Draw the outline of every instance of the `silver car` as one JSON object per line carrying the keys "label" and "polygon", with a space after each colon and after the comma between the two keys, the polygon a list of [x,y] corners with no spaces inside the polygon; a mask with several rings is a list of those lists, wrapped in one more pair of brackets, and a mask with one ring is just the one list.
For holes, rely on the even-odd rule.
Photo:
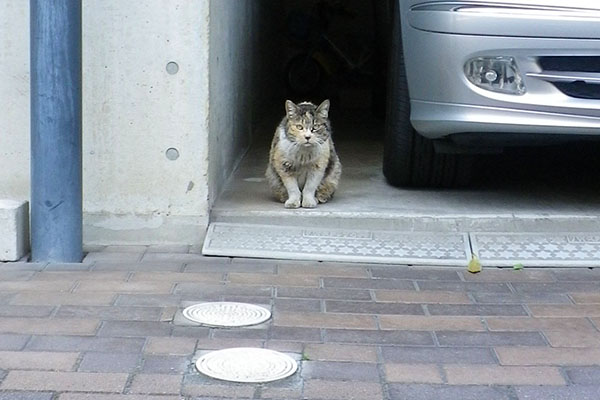
{"label": "silver car", "polygon": [[540,144],[565,140],[600,138],[600,0],[425,1],[421,0],[394,0],[392,6],[392,51],[390,55],[384,162],[383,171],[390,184],[401,186],[451,187],[467,184],[473,168],[471,153],[496,152],[509,145]]}

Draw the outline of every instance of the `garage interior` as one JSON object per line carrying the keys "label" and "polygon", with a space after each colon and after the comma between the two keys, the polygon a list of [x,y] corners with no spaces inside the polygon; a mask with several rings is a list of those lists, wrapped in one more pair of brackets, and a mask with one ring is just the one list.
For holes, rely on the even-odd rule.
{"label": "garage interior", "polygon": [[[395,230],[413,232],[597,232],[600,212],[599,147],[595,142],[539,148],[510,148],[501,154],[478,156],[472,185],[462,189],[414,189],[393,187],[387,184],[381,171],[385,106],[385,71],[386,29],[385,2],[357,0],[339,2],[332,0],[325,2],[335,9],[329,25],[324,32],[305,22],[315,15],[319,1],[287,0],[280,2],[260,2],[258,24],[261,39],[253,40],[251,53],[258,54],[255,67],[256,91],[247,99],[252,102],[252,131],[246,146],[238,151],[231,170],[211,208],[211,222],[379,230]],[[334,141],[343,166],[341,183],[333,200],[314,209],[288,210],[272,198],[264,178],[270,142],[276,126],[284,114],[284,99],[297,101],[308,100],[317,103],[328,97],[332,103],[331,114]],[[318,47],[318,51],[342,64],[339,55],[315,39],[324,35],[341,49],[354,47],[353,51],[342,50],[344,56],[358,61],[365,52],[370,59],[351,72],[347,65],[322,78],[318,88],[303,95],[293,91],[286,77],[289,61],[308,48]]]}

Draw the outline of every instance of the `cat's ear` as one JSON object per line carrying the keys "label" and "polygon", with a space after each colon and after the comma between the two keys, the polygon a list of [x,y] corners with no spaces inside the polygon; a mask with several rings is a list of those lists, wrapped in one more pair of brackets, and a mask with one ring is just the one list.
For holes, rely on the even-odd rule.
{"label": "cat's ear", "polygon": [[299,110],[298,106],[291,101],[290,100],[286,100],[285,105],[286,112],[286,116],[289,118],[293,116],[295,116],[299,114]]}
{"label": "cat's ear", "polygon": [[329,110],[330,106],[330,102],[327,98],[319,105],[316,111],[317,115],[323,119],[327,119],[328,117]]}

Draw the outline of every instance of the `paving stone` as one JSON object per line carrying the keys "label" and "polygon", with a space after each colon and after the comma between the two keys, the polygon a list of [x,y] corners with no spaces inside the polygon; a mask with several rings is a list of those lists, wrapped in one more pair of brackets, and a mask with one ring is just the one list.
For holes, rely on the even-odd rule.
{"label": "paving stone", "polygon": [[277,351],[285,353],[293,353],[302,354],[304,346],[301,342],[296,342],[281,340],[269,340],[264,343],[264,348],[266,348]]}
{"label": "paving stone", "polygon": [[5,351],[0,351],[0,369],[25,369],[48,370],[58,370],[67,371],[72,370],[78,359],[80,353],[66,353],[44,352]]}
{"label": "paving stone", "polygon": [[90,306],[61,306],[57,312],[56,317],[63,318],[97,318],[103,320],[116,320],[139,321],[159,321],[163,310],[157,307],[112,307]]}
{"label": "paving stone", "polygon": [[99,252],[90,252],[84,257],[83,262],[84,263],[112,262],[117,263],[134,263],[139,262],[143,254],[139,252],[107,252],[101,251]]}
{"label": "paving stone", "polygon": [[536,317],[600,317],[600,306],[593,304],[578,304],[574,305],[533,305],[529,306],[532,315]]}
{"label": "paving stone", "polygon": [[47,265],[47,263],[20,262],[8,262],[6,263],[0,263],[0,268],[4,271],[16,270],[19,271],[40,271],[44,269]]}
{"label": "paving stone", "polygon": [[181,375],[151,374],[139,374],[134,377],[129,390],[130,393],[159,394],[179,394],[181,390],[182,380],[183,379]]}
{"label": "paving stone", "polygon": [[16,293],[0,293],[0,304],[7,304],[11,303],[11,300],[15,297]]}
{"label": "paving stone", "polygon": [[56,372],[34,371],[10,371],[5,379],[0,386],[0,390],[27,390],[50,391],[84,391],[107,392],[120,393],[123,391],[128,375],[117,373],[95,373],[73,372]]}
{"label": "paving stone", "polygon": [[511,283],[517,292],[522,293],[560,293],[583,292],[600,292],[600,282],[558,282],[554,283]]}
{"label": "paving stone", "polygon": [[144,373],[153,374],[180,374],[184,372],[188,369],[190,362],[187,357],[179,356],[168,356],[146,355],[144,359],[142,370]]}
{"label": "paving stone", "polygon": [[431,281],[416,281],[417,284],[420,290],[426,291],[430,290],[439,291],[465,292],[472,293],[511,293],[509,286],[504,283],[490,283],[468,282]]}
{"label": "paving stone", "polygon": [[100,250],[100,252],[125,253],[135,253],[141,256],[147,251],[147,246],[143,245],[109,245]]}
{"label": "paving stone", "polygon": [[168,323],[162,322],[132,321],[107,321],[103,323],[101,328],[98,333],[98,336],[125,337],[135,337],[158,336],[169,336],[171,331],[171,327]]}
{"label": "paving stone", "polygon": [[125,262],[121,263],[115,262],[110,262],[98,261],[94,263],[93,271],[158,271],[162,272],[169,271],[182,271],[184,264],[180,262],[162,262],[152,263],[146,262],[142,263],[132,262]]}
{"label": "paving stone", "polygon": [[558,368],[554,367],[529,367],[495,366],[482,365],[478,366],[475,373],[471,365],[448,365],[443,367],[446,374],[448,384],[455,385],[567,385]]}
{"label": "paving stone", "polygon": [[443,363],[448,364],[452,363],[471,364],[475,364],[475,369],[480,364],[496,364],[497,361],[490,348],[439,348],[417,347],[383,347],[382,352],[383,358],[386,362],[404,364],[434,364]]}
{"label": "paving stone", "polygon": [[331,343],[344,343],[367,344],[396,345],[413,345],[430,346],[434,345],[433,338],[429,332],[397,331],[356,330],[346,329],[325,329],[325,341]]}
{"label": "paving stone", "polygon": [[382,289],[413,290],[415,289],[412,281],[393,279],[376,279],[342,278],[324,278],[323,280],[325,288],[335,288],[358,289]]}
{"label": "paving stone", "polygon": [[443,380],[438,366],[434,364],[420,364],[416,365],[406,364],[385,364],[385,373],[386,381],[398,383],[421,383],[442,384]]}
{"label": "paving stone", "polygon": [[585,268],[575,270],[569,269],[555,269],[552,271],[554,276],[556,280],[561,281],[581,281],[585,282],[596,281],[600,281],[600,268],[589,269]]}
{"label": "paving stone", "polygon": [[447,346],[468,347],[481,346],[543,346],[548,345],[542,335],[537,332],[461,332],[439,331],[436,333],[440,346]]}
{"label": "paving stone", "polygon": [[181,302],[182,298],[180,295],[142,294],[121,294],[116,298],[115,304],[121,306],[158,306],[162,307],[179,306]]}
{"label": "paving stone", "polygon": [[579,331],[573,330],[567,331],[564,330],[560,331],[545,331],[544,334],[551,346],[556,347],[600,347],[600,332],[591,330],[583,330]]}
{"label": "paving stone", "polygon": [[9,351],[22,350],[30,339],[30,336],[25,335],[11,334],[0,334],[0,351]]}
{"label": "paving stone", "polygon": [[130,274],[125,271],[80,271],[46,271],[36,273],[32,280],[35,281],[77,281],[81,280],[96,281],[118,281],[125,282]]}
{"label": "paving stone", "polygon": [[12,299],[11,304],[18,305],[47,305],[51,306],[58,305],[103,306],[107,306],[112,304],[116,297],[116,293],[110,292],[98,292],[91,296],[87,293],[46,292],[20,292]]}
{"label": "paving stone", "polygon": [[53,396],[53,393],[35,392],[0,392],[0,400],[52,400]]}
{"label": "paving stone", "polygon": [[346,382],[319,380],[310,380],[305,382],[304,391],[304,397],[309,399],[338,400],[346,400],[350,399],[357,400],[379,400],[383,399],[383,392],[380,384],[371,382],[353,382],[350,384]]}
{"label": "paving stone", "polygon": [[186,355],[193,354],[196,348],[197,340],[193,338],[171,337],[150,337],[147,341],[144,351],[147,354],[176,355]]}
{"label": "paving stone", "polygon": [[350,289],[328,288],[319,289],[313,288],[282,287],[277,289],[277,298],[287,297],[294,298],[323,299],[357,300],[371,300],[371,296],[369,290],[354,290]]}
{"label": "paving stone", "polygon": [[551,271],[543,270],[536,270],[526,269],[518,271],[511,268],[492,269],[488,268],[484,268],[481,273],[474,274],[461,271],[460,273],[464,280],[475,282],[552,282],[557,281]]}
{"label": "paving stone", "polygon": [[[506,387],[482,386],[461,386],[416,384],[412,385],[402,384],[389,384],[389,392],[390,400],[431,400],[435,399],[452,400],[513,400],[514,396],[512,390]],[[540,400],[548,398],[537,398]]]}
{"label": "paving stone", "polygon": [[194,327],[173,326],[171,336],[176,337],[200,338],[208,337],[211,329],[204,327],[200,327],[192,326]]}
{"label": "paving stone", "polygon": [[382,314],[417,315],[424,315],[423,309],[420,305],[416,304],[384,303],[349,301],[328,301],[325,302],[325,308],[326,312],[337,313],[368,314]]}
{"label": "paving stone", "polygon": [[369,274],[366,268],[358,266],[337,265],[334,263],[328,263],[325,265],[317,266],[313,266],[286,264],[282,263],[277,266],[278,273],[281,275],[285,274],[306,275],[316,275],[322,277],[351,277],[368,278]]}
{"label": "paving stone", "polygon": [[597,385],[600,381],[600,366],[594,367],[586,367],[566,368],[565,370],[566,374],[571,382],[575,384],[582,385]]}
{"label": "paving stone", "polygon": [[230,284],[226,285],[214,285],[190,282],[192,283],[183,283],[177,284],[174,293],[177,294],[187,294],[207,296],[224,295],[249,296],[258,296],[271,297],[272,291],[271,287],[257,286],[247,286]]}
{"label": "paving stone", "polygon": [[583,318],[547,318],[513,317],[486,317],[485,319],[489,329],[492,331],[556,331],[583,330],[594,330],[592,324],[587,320]]}
{"label": "paving stone", "polygon": [[323,313],[293,312],[279,312],[274,315],[273,325],[277,326],[300,327],[330,328],[349,329],[376,329],[376,323],[374,317],[369,315],[357,315],[345,314]]}
{"label": "paving stone", "polygon": [[502,365],[520,365],[525,366],[529,365],[533,366],[540,365],[585,366],[600,364],[600,349],[594,348],[562,348],[540,347],[500,347],[494,348]]}
{"label": "paving stone", "polygon": [[80,281],[74,292],[93,292],[98,291],[103,292],[138,293],[167,294],[171,294],[174,285],[170,282],[144,281],[131,282],[113,281]]}
{"label": "paving stone", "polygon": [[305,299],[279,298],[274,299],[274,304],[273,309],[276,311],[296,311],[317,312],[321,311],[321,300]]}
{"label": "paving stone", "polygon": [[486,329],[482,322],[481,318],[473,316],[418,316],[404,315],[400,316],[396,315],[382,315],[378,317],[381,330],[404,330],[427,331],[439,330],[446,331],[454,330],[463,331],[485,331]]}
{"label": "paving stone", "polygon": [[194,273],[172,272],[156,272],[138,271],[128,280],[131,282],[139,282],[137,281],[145,282],[156,281],[176,283],[187,282],[204,282],[217,284],[223,281],[223,273],[217,272]]}
{"label": "paving stone", "polygon": [[263,326],[258,326],[261,328],[253,327],[248,327],[225,329],[215,329],[213,332],[213,337],[218,338],[235,338],[250,339],[267,340],[269,332],[267,328]]}
{"label": "paving stone", "polygon": [[547,400],[596,400],[600,398],[600,386],[587,386],[575,385],[577,386],[557,387],[529,386],[523,387],[516,387],[515,390],[518,396],[518,400],[536,400],[540,399]]}
{"label": "paving stone", "polygon": [[94,264],[93,262],[87,263],[54,263],[50,262],[44,269],[44,272],[48,272],[59,271],[63,272],[66,271],[89,271],[93,268]]}
{"label": "paving stone", "polygon": [[6,305],[0,305],[0,317],[49,317],[56,307],[50,306],[28,306]]}
{"label": "paving stone", "polygon": [[389,278],[415,280],[431,280],[454,281],[460,281],[461,279],[456,268],[452,268],[436,269],[431,267],[427,268],[410,268],[393,266],[395,267],[381,268],[375,267],[371,269],[372,276],[376,278]]}
{"label": "paving stone", "polygon": [[318,276],[304,275],[283,275],[263,274],[241,273],[232,273],[234,272],[228,274],[228,279],[231,283],[247,285],[270,285],[277,286],[320,287],[320,279]]}
{"label": "paving stone", "polygon": [[471,315],[476,316],[527,316],[528,314],[526,310],[520,305],[455,305],[433,304],[428,306],[428,310],[431,315],[462,316],[467,316]]}
{"label": "paving stone", "polygon": [[80,364],[78,371],[91,372],[133,372],[137,370],[141,363],[141,358],[138,354],[130,353],[91,353],[85,353]]}
{"label": "paving stone", "polygon": [[600,293],[571,293],[571,296],[575,303],[582,304],[600,304]]}
{"label": "paving stone", "polygon": [[51,335],[59,334],[66,335],[94,335],[101,321],[93,319],[60,319],[56,318],[52,319],[38,318],[0,318],[0,333],[32,334]]}
{"label": "paving stone", "polygon": [[26,281],[30,279],[35,273],[34,271],[27,271],[15,270],[5,271],[0,268],[0,281]]}
{"label": "paving stone", "polygon": [[357,381],[366,381],[379,382],[379,373],[376,365],[367,363],[343,362],[305,361],[302,364],[301,376],[305,379],[337,380],[352,381],[353,383]]}
{"label": "paving stone", "polygon": [[377,347],[369,346],[343,345],[328,343],[324,344],[306,344],[303,355],[311,361],[328,361],[351,362],[376,363],[378,358]]}
{"label": "paving stone", "polygon": [[266,386],[261,387],[260,394],[261,399],[274,399],[286,400],[299,399],[303,398],[302,393],[302,386],[292,387],[279,387],[264,385]]}
{"label": "paving stone", "polygon": [[260,263],[247,264],[239,263],[227,263],[223,261],[216,263],[211,261],[205,264],[199,264],[195,263],[187,264],[184,269],[184,272],[189,273],[228,273],[232,272],[243,273],[266,273],[271,274],[275,273],[275,265],[267,263],[264,264]]}
{"label": "paving stone", "polygon": [[84,352],[88,351],[95,352],[120,353],[140,353],[144,345],[145,339],[141,338],[104,338],[90,337],[68,336],[34,336],[27,345],[27,350],[64,351],[79,351]]}
{"label": "paving stone", "polygon": [[271,326],[269,333],[269,339],[292,341],[307,342],[321,342],[321,329],[317,328],[284,327],[282,326]]}
{"label": "paving stone", "polygon": [[525,303],[530,304],[563,304],[572,303],[566,294],[554,293],[475,293],[471,295],[477,303],[496,304],[521,304]]}
{"label": "paving stone", "polygon": [[188,263],[201,262],[205,258],[203,255],[194,253],[145,253],[142,259],[142,263],[148,262],[152,263],[159,262],[175,262]]}
{"label": "paving stone", "polygon": [[250,399],[254,398],[255,389],[254,385],[239,385],[231,384],[227,385],[209,384],[189,384],[185,382],[181,393],[186,396],[199,396],[202,400],[206,398],[207,400],[216,398],[237,399]]}
{"label": "paving stone", "polygon": [[440,291],[425,291],[403,290],[376,290],[375,295],[376,301],[381,302],[407,303],[428,304],[468,304],[472,302],[465,293],[459,293]]}
{"label": "paving stone", "polygon": [[210,338],[207,337],[198,339],[197,350],[217,350],[235,347],[263,347],[264,341],[255,339],[243,339],[221,338]]}
{"label": "paving stone", "polygon": [[181,396],[167,395],[134,395],[112,394],[84,393],[64,393],[58,396],[58,400],[181,400]]}
{"label": "paving stone", "polygon": [[160,244],[156,245],[151,245],[146,248],[146,253],[188,253],[190,249],[190,245],[171,245]]}
{"label": "paving stone", "polygon": [[0,281],[0,292],[22,291],[37,292],[45,291],[56,292],[69,292],[75,285],[75,280],[66,280],[64,281]]}

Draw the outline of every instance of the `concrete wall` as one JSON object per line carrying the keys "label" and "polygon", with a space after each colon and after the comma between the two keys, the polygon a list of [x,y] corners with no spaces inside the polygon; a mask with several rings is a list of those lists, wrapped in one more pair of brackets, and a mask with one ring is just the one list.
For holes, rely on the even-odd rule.
{"label": "concrete wall", "polygon": [[30,144],[29,113],[30,96],[29,87],[29,2],[20,0],[2,0],[0,4],[0,154],[0,198],[20,200],[29,200],[29,148]]}
{"label": "concrete wall", "polygon": [[[172,1],[168,0],[83,0],[83,61],[84,97],[83,112],[84,212],[84,242],[88,244],[99,243],[200,243],[208,221],[208,64],[209,0]],[[0,97],[3,111],[0,115],[0,198],[29,199],[29,19],[28,0],[3,0],[0,4]],[[173,161],[166,157],[169,148],[176,148],[180,156]]]}
{"label": "concrete wall", "polygon": [[281,2],[270,2],[251,0],[237,0],[233,1],[213,0],[210,5],[210,120],[209,157],[210,161],[209,178],[209,205],[215,201],[232,172],[245,153],[251,143],[255,122],[271,109],[270,105],[281,93],[281,82],[279,74],[281,62],[278,58],[280,47],[278,39],[281,17]]}

